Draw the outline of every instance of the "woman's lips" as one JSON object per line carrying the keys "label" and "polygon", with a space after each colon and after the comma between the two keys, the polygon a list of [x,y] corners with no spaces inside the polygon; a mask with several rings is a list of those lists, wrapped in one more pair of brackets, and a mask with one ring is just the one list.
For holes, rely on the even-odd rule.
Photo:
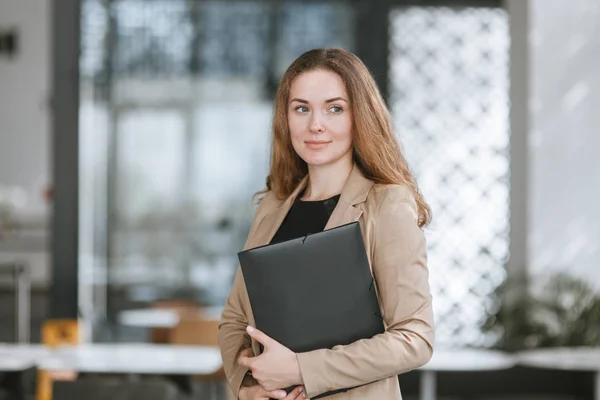
{"label": "woman's lips", "polygon": [[305,141],[306,146],[313,149],[319,149],[324,147],[328,144],[332,142],[328,141]]}

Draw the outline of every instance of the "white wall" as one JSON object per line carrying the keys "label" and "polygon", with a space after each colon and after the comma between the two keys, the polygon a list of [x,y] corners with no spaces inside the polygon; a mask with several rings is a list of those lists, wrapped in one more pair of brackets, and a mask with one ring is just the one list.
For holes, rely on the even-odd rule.
{"label": "white wall", "polygon": [[43,199],[43,190],[50,182],[50,164],[49,95],[50,53],[49,0],[0,0],[0,27],[5,28],[15,27],[18,32],[18,53],[11,58],[0,54],[0,186],[19,187],[26,192],[26,203],[18,212],[33,222],[34,232],[27,233],[38,237],[34,241],[26,237],[3,243],[0,239],[0,262],[17,258],[27,260],[33,267],[36,280],[40,280],[47,274],[48,262],[45,243],[42,237],[46,237],[48,208]]}
{"label": "white wall", "polygon": [[49,13],[47,1],[33,0],[1,0],[0,5],[0,27],[16,27],[18,31],[19,52],[11,58],[4,56],[0,58],[0,184],[22,186],[28,193],[27,210],[39,214],[46,210],[41,195],[43,189],[49,182],[49,92]]}
{"label": "white wall", "polygon": [[530,190],[530,245],[529,250],[532,274],[542,274],[550,270],[564,270],[589,279],[600,289],[600,2],[596,0],[531,0],[531,102],[530,109],[531,123],[530,146],[531,185]]}

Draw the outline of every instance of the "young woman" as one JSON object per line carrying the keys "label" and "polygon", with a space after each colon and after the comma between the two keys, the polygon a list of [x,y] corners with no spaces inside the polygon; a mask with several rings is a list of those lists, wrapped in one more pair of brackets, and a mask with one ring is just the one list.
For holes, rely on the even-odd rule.
{"label": "young woman", "polygon": [[[430,221],[430,210],[419,191],[392,131],[390,116],[374,80],[361,60],[350,52],[340,49],[318,49],[307,52],[294,61],[282,78],[275,100],[271,170],[245,245],[246,249],[302,236],[356,221],[360,223],[374,278],[386,331],[382,334],[347,345],[296,354],[256,329],[243,278],[239,269],[222,315],[219,338],[225,372],[235,397],[242,400],[269,399],[303,399],[339,389],[355,388],[326,397],[332,399],[389,400],[401,398],[397,375],[428,363],[433,351],[434,334],[431,296],[429,287],[425,237],[421,228]],[[288,395],[281,389],[296,386]]]}

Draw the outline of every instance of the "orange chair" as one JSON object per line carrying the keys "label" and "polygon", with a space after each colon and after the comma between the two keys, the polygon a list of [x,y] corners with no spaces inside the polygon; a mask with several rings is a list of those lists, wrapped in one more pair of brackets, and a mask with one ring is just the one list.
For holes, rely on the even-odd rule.
{"label": "orange chair", "polygon": [[218,346],[218,329],[219,321],[204,319],[196,317],[187,317],[185,316],[180,319],[178,325],[172,330],[170,343],[173,344],[199,345],[204,346]]}
{"label": "orange chair", "polygon": [[[212,319],[203,319],[200,317],[193,317],[185,316],[180,319],[178,325],[172,330],[170,344],[207,346],[218,346],[218,329],[219,321]],[[210,383],[211,385],[211,397],[215,399],[219,384],[224,383],[226,378],[223,367],[217,371],[207,375],[197,375],[196,379],[200,381]],[[231,394],[227,388],[226,392],[231,398]]]}
{"label": "orange chair", "polygon": [[[80,343],[80,333],[78,321],[69,319],[58,319],[54,320],[48,320],[43,323],[41,335],[41,340],[44,345],[53,348],[62,345],[68,344],[72,345]],[[38,380],[36,396],[36,400],[52,400],[52,387],[54,381],[74,381],[77,377],[77,373],[72,371],[56,372],[52,372],[40,370],[38,373]]]}
{"label": "orange chair", "polygon": [[[151,307],[155,309],[160,309],[173,310],[182,316],[197,315],[202,307],[196,302],[192,300],[180,299],[172,299],[170,300],[160,300],[155,302]],[[164,344],[172,342],[170,338],[173,328],[152,328],[150,331],[150,342],[158,344]]]}

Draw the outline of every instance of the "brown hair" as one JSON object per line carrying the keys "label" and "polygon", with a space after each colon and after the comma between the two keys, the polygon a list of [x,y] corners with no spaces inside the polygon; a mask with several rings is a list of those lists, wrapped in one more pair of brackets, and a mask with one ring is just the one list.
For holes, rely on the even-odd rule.
{"label": "brown hair", "polygon": [[347,88],[353,119],[353,158],[365,177],[376,183],[385,184],[401,184],[409,188],[416,201],[418,212],[418,226],[422,227],[428,224],[431,218],[431,210],[419,190],[416,181],[412,175],[393,132],[390,115],[374,79],[365,65],[358,57],[349,51],[335,49],[315,49],[304,53],[293,62],[283,76],[276,94],[272,129],[273,134],[270,173],[266,181],[267,189],[263,193],[270,190],[280,199],[287,198],[307,173],[309,168],[293,149],[289,130],[287,114],[291,86],[296,77],[305,72],[318,69],[329,70],[339,75]]}

